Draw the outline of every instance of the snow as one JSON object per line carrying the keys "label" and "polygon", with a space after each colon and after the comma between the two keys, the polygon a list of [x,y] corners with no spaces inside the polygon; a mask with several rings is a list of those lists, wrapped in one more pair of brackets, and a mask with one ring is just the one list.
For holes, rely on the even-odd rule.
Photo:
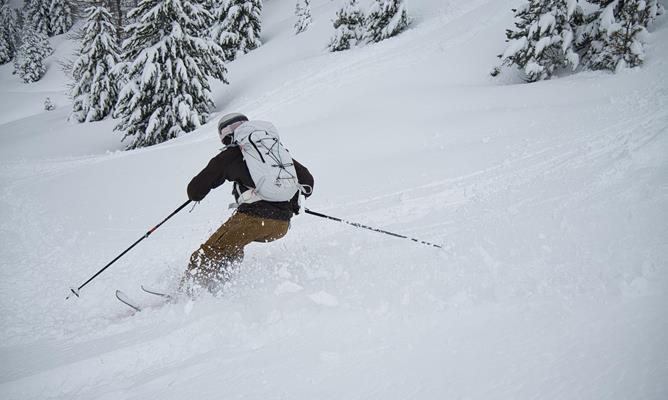
{"label": "snow", "polygon": [[562,33],[562,50],[565,54],[569,48],[570,49],[573,43],[574,37],[573,32],[569,30],[567,30]]}
{"label": "snow", "polygon": [[573,14],[577,8],[579,4],[578,0],[567,0],[567,12],[566,14],[569,19]]}
{"label": "snow", "polygon": [[320,291],[312,294],[308,296],[314,303],[325,306],[331,307],[335,307],[339,305],[338,301],[336,297],[324,291]]}
{"label": "snow", "polygon": [[640,1],[638,1],[637,11],[644,11],[646,8],[646,2],[642,0]]}
{"label": "snow", "polygon": [[[413,0],[405,5],[414,22],[408,31],[380,43],[331,54],[325,47],[334,32],[330,22],[340,4],[326,0],[313,0],[311,29],[294,37],[293,2],[266,1],[263,46],[227,65],[230,86],[211,81],[216,108],[211,121],[195,131],[157,146],[125,152],[113,120],[81,124],[66,121],[71,107],[57,59],[69,56],[75,45],[62,35],[51,40],[56,53],[47,59],[48,72],[40,82],[23,85],[8,65],[0,66],[0,379],[1,399],[257,399],[276,398],[299,399],[531,399],[663,399],[668,397],[668,271],[668,107],[668,29],[665,18],[658,18],[648,39],[645,66],[611,73],[585,72],[527,85],[515,76],[489,77],[513,20],[512,5],[497,1]],[[157,288],[174,288],[192,252],[229,216],[229,184],[212,192],[198,207],[183,210],[81,291],[81,298],[64,301],[70,287],[79,285],[185,201],[185,185],[221,148],[215,129],[217,116],[236,110],[275,124],[291,153],[314,173],[317,185],[306,205],[313,210],[444,245],[442,250],[302,214],[294,218],[288,236],[274,243],[250,245],[233,283],[222,296],[168,304],[135,314],[113,297],[117,288],[149,306],[157,300],[138,289],[141,283]],[[58,106],[53,112],[42,110],[46,96]]]}
{"label": "snow", "polygon": [[538,22],[538,26],[540,27],[540,35],[544,35],[547,32],[551,32],[554,28],[555,23],[556,25],[556,20],[554,15],[551,13],[542,14]]}
{"label": "snow", "polygon": [[615,0],[606,6],[603,10],[599,19],[599,31],[606,31],[608,36],[611,36],[615,32],[621,29],[621,25],[616,22],[614,15],[614,10],[617,8],[618,0]]}
{"label": "snow", "polygon": [[293,282],[287,281],[282,283],[277,286],[274,292],[277,295],[281,295],[291,293],[295,293],[299,292],[303,290],[303,287]]}
{"label": "snow", "polygon": [[545,48],[551,44],[553,39],[551,36],[541,38],[536,44],[535,47],[535,52],[534,52],[536,57],[542,53]]}
{"label": "snow", "polygon": [[566,52],[566,59],[571,67],[572,70],[575,71],[579,65],[580,59],[579,55],[575,52],[570,49]]}
{"label": "snow", "polygon": [[[527,76],[540,74],[544,69],[544,67],[534,61],[529,61],[531,62],[528,62],[524,69],[525,72]],[[537,45],[537,51],[539,47]]]}
{"label": "snow", "polygon": [[519,39],[514,39],[510,41],[503,54],[501,58],[506,59],[514,55],[527,47],[527,37],[522,37]]}

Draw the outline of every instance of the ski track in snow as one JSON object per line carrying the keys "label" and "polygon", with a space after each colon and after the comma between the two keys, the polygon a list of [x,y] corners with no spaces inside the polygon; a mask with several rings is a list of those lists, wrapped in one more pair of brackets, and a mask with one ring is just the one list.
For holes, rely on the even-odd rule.
{"label": "ski track in snow", "polygon": [[[216,190],[191,212],[182,212],[82,291],[82,298],[63,302],[68,287],[78,285],[180,204],[186,183],[218,150],[213,120],[199,131],[151,148],[121,153],[112,136],[90,139],[86,130],[110,131],[112,124],[65,124],[66,110],[23,118],[31,109],[0,116],[0,221],[0,340],[0,398],[7,399],[81,398],[100,399],[190,398],[209,399],[311,398],[324,399],[556,398],[659,399],[668,397],[668,317],[666,313],[668,241],[668,83],[666,42],[666,17],[655,26],[646,67],[617,74],[583,73],[529,85],[517,84],[510,73],[497,81],[486,76],[503,47],[503,31],[511,21],[510,5],[484,0],[469,2],[415,0],[416,24],[393,40],[337,54],[323,53],[336,3],[315,2],[313,28],[294,39],[289,6],[268,1],[267,12],[277,12],[266,45],[230,66],[232,85],[216,94],[220,113],[239,110],[277,122],[294,152],[316,175],[316,193],[306,206],[317,211],[444,245],[443,251],[308,216],[295,217],[289,236],[278,242],[248,248],[244,263],[222,296],[151,307],[160,302],[139,291],[139,284],[172,288],[191,252],[228,216],[229,187]],[[150,306],[136,314],[112,298],[115,288]],[[305,46],[290,59],[281,51],[295,40]],[[35,93],[51,93],[56,77]],[[267,74],[258,74],[258,65],[266,65]]]}

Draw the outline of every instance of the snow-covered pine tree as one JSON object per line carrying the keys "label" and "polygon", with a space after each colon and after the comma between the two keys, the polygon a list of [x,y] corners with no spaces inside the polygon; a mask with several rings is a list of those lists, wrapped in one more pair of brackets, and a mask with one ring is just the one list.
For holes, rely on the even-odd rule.
{"label": "snow-covered pine tree", "polygon": [[[241,6],[240,11],[234,19],[236,22],[240,36],[239,50],[245,54],[261,46],[260,36],[261,30],[262,0],[242,0],[237,3]],[[231,16],[236,13],[230,12]]]}
{"label": "snow-covered pine tree", "polygon": [[21,19],[22,23],[21,28],[22,30],[20,35],[22,35],[24,28],[28,25],[32,26],[33,17],[37,12],[37,2],[34,0],[23,0],[23,6],[20,10]]}
{"label": "snow-covered pine tree", "polygon": [[51,17],[50,12],[51,4],[51,0],[26,0],[24,4],[24,26],[28,25],[36,32],[44,35],[49,36],[51,32]]}
{"label": "snow-covered pine tree", "polygon": [[578,31],[578,45],[584,49],[583,63],[588,67],[597,70],[604,69],[614,71],[626,67],[634,67],[642,64],[644,57],[644,41],[647,34],[647,28],[662,10],[656,1],[634,0],[591,0],[600,7],[589,15]]}
{"label": "snow-covered pine tree", "polygon": [[49,36],[65,33],[70,29],[73,23],[73,11],[69,0],[25,0],[22,13],[24,25],[29,24],[37,32]]}
{"label": "snow-covered pine tree", "polygon": [[8,0],[0,0],[0,64],[5,64],[15,58],[17,47],[17,38],[18,28],[16,11],[9,6]]}
{"label": "snow-covered pine tree", "polygon": [[227,9],[227,31],[238,33],[238,42],[236,43],[237,51],[244,54],[255,49],[261,45],[260,37],[261,27],[262,0],[228,0],[230,5]]}
{"label": "snow-covered pine tree", "polygon": [[361,11],[356,0],[349,0],[336,14],[333,24],[335,29],[335,33],[328,46],[329,50],[333,52],[345,50],[349,49],[361,41],[364,36],[364,30],[365,16]]}
{"label": "snow-covered pine tree", "polygon": [[[129,11],[136,7],[140,0],[105,0],[101,3],[93,3],[97,5],[104,5],[112,16],[112,20],[114,24],[117,36],[117,41],[120,45],[125,38],[125,33],[124,29],[130,22],[128,16]],[[74,3],[82,0],[72,0]],[[93,2],[89,2],[90,5]]]}
{"label": "snow-covered pine tree", "polygon": [[117,100],[117,83],[112,72],[115,66],[120,60],[120,50],[117,44],[115,26],[110,13],[104,6],[91,6],[86,11],[86,21],[80,46],[77,52],[78,56],[72,67],[73,85],[70,94],[73,99],[73,117],[80,122],[101,120],[111,113]]}
{"label": "snow-covered pine tree", "polygon": [[366,29],[365,36],[368,42],[378,42],[394,36],[400,33],[408,27],[410,21],[405,8],[403,0],[374,0],[367,17],[366,22]]}
{"label": "snow-covered pine tree", "polygon": [[[515,10],[515,29],[508,29],[506,33],[508,45],[504,53],[500,55],[501,65],[515,66],[521,70],[529,82],[533,82],[545,79],[549,79],[558,68],[570,67],[574,70],[579,65],[579,57],[574,48],[574,35],[573,20],[580,11],[577,5],[577,0],[531,0]],[[495,77],[499,72],[499,66],[492,73]]]}
{"label": "snow-covered pine tree", "polygon": [[[605,1],[610,4],[613,0],[584,0],[582,3],[582,12],[574,18],[573,24],[575,36],[575,44],[580,54],[584,55],[588,49],[597,34],[599,25],[599,19],[601,8],[599,4],[593,3],[598,1],[600,2]],[[581,57],[580,66],[586,66],[586,57]]]}
{"label": "snow-covered pine tree", "polygon": [[44,60],[52,51],[46,35],[36,32],[31,26],[26,25],[23,30],[21,45],[18,50],[16,66],[17,72],[24,82],[29,83],[37,81],[42,78],[46,71],[46,67],[44,64]]}
{"label": "snow-covered pine tree", "polygon": [[49,11],[51,20],[50,23],[50,35],[56,35],[65,33],[69,31],[73,24],[73,14],[71,5],[68,0],[51,0]]}
{"label": "snow-covered pine tree", "polygon": [[233,4],[231,0],[214,0],[212,4],[212,14],[214,18],[210,35],[214,42],[222,48],[225,57],[225,61],[231,61],[236,58],[240,40],[240,36],[238,31],[234,31],[235,27],[233,23],[233,19],[228,11]]}
{"label": "snow-covered pine tree", "polygon": [[[25,2],[24,4],[24,8],[16,11],[17,28],[18,30],[15,36],[15,52],[13,60],[13,69],[12,74],[15,75],[18,73],[19,68],[20,48],[22,44],[22,38],[24,30],[26,26],[24,22],[25,21],[24,14]],[[24,1],[30,1],[26,0]]]}
{"label": "snow-covered pine tree", "polygon": [[262,0],[220,0],[214,7],[214,15],[216,22],[211,32],[211,35],[216,43],[223,49],[226,61],[232,61],[240,54],[244,54],[262,45],[260,40]]}
{"label": "snow-covered pine tree", "polygon": [[312,22],[310,3],[310,0],[303,0],[303,5],[301,0],[297,0],[295,9],[295,13],[297,20],[294,26],[295,34],[301,33],[307,30],[310,26]]}
{"label": "snow-covered pine tree", "polygon": [[44,110],[47,111],[51,111],[55,110],[56,107],[52,100],[51,101],[50,97],[46,97],[45,101],[44,102]]}
{"label": "snow-covered pine tree", "polygon": [[126,63],[127,83],[120,92],[114,115],[122,119],[115,129],[125,133],[124,138],[132,137],[129,149],[156,144],[193,130],[205,122],[213,103],[207,77],[211,76],[227,83],[222,49],[207,36],[206,32],[212,21],[210,13],[197,3],[187,0],[143,0],[128,16],[138,21],[129,25],[127,29],[128,38],[124,43],[124,59]]}
{"label": "snow-covered pine tree", "polygon": [[[14,45],[13,41],[4,34],[4,32],[0,32],[0,64],[5,64],[12,60],[14,57],[15,52]],[[1,28],[0,28],[0,29],[5,30]]]}

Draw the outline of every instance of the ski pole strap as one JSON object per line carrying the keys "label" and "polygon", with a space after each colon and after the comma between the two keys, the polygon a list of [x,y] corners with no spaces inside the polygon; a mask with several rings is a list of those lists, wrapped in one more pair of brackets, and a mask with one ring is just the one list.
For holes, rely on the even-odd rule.
{"label": "ski pole strap", "polygon": [[409,237],[395,233],[380,229],[368,226],[355,222],[348,221],[343,219],[316,212],[309,209],[305,207],[305,213],[316,216],[322,218],[344,223],[358,228],[362,228],[396,237],[401,238],[407,239],[415,242],[421,244],[438,248],[442,248],[442,246],[421,240]]}

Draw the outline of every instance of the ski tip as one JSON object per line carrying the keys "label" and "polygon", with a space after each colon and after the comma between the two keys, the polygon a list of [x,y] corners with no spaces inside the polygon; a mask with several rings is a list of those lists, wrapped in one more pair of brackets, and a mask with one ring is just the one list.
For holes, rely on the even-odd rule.
{"label": "ski tip", "polygon": [[172,297],[171,295],[154,289],[145,287],[144,285],[140,285],[142,290],[147,293],[158,296],[163,297],[169,299]]}
{"label": "ski tip", "polygon": [[116,290],[115,295],[118,300],[136,311],[139,312],[141,311],[141,307],[138,305],[120,290]]}

